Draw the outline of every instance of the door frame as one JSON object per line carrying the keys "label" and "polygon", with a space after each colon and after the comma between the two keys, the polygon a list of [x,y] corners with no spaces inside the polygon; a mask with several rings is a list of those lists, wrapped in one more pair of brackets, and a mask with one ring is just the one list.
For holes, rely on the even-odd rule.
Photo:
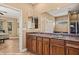
{"label": "door frame", "polygon": [[23,52],[23,42],[22,38],[23,40],[23,34],[22,36],[23,32],[23,27],[22,29],[23,24],[21,23],[23,23],[22,18],[23,20],[22,16],[24,16],[22,14],[22,10],[14,7],[6,4],[0,3],[0,6],[6,7],[17,11],[18,12],[20,12],[18,19],[19,21],[19,51],[22,52]]}

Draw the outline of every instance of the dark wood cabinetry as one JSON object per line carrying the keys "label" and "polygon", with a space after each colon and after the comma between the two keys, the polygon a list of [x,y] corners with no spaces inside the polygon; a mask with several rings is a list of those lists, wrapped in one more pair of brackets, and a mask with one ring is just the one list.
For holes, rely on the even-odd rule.
{"label": "dark wood cabinetry", "polygon": [[[50,55],[48,54],[53,55],[79,55],[79,41],[77,42],[78,41],[73,41],[61,39],[57,39],[53,38],[54,39],[51,38],[43,37],[31,35],[27,35],[26,39],[27,37],[26,42],[26,46],[27,50],[33,53],[43,55]],[[74,38],[74,40],[75,40],[75,39]]]}
{"label": "dark wood cabinetry", "polygon": [[69,55],[79,55],[79,42],[67,41],[66,44],[66,54]]}
{"label": "dark wood cabinetry", "polygon": [[36,41],[37,41],[35,36],[33,36],[32,39],[32,46],[31,46],[32,48],[32,52],[36,53]]}
{"label": "dark wood cabinetry", "polygon": [[37,54],[41,54],[42,55],[43,48],[42,43],[43,45],[42,41],[42,38],[41,37],[37,37]]}
{"label": "dark wood cabinetry", "polygon": [[49,39],[47,38],[43,38],[43,54],[45,55],[49,55]]}
{"label": "dark wood cabinetry", "polygon": [[32,36],[30,35],[27,36],[26,44],[27,50],[31,51],[32,49]]}
{"label": "dark wood cabinetry", "polygon": [[55,54],[52,52],[54,52],[53,45],[53,40],[54,39],[50,40],[50,55],[51,55]]}
{"label": "dark wood cabinetry", "polygon": [[58,46],[53,46],[53,55],[64,55],[64,47]]}
{"label": "dark wood cabinetry", "polygon": [[64,41],[62,40],[57,40],[51,39],[50,42],[50,55],[64,55],[65,53],[64,45]]}
{"label": "dark wood cabinetry", "polygon": [[79,55],[79,49],[71,47],[67,47],[67,53],[66,51],[67,55]]}

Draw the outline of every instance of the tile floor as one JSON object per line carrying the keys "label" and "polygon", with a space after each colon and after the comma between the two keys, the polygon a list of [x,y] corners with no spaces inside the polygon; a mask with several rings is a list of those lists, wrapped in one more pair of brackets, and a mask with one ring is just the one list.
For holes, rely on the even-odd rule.
{"label": "tile floor", "polygon": [[19,52],[19,48],[18,50],[19,44],[19,40],[17,39],[9,39],[4,42],[6,43],[0,44],[0,55],[33,55],[33,54],[27,51],[25,52]]}

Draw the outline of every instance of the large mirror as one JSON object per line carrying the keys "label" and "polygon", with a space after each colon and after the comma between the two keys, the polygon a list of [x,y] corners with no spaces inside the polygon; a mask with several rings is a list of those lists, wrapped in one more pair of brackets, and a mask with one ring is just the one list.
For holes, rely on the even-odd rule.
{"label": "large mirror", "polygon": [[70,20],[70,33],[73,34],[79,34],[79,11],[71,11],[69,12],[70,18],[69,16]]}
{"label": "large mirror", "polygon": [[[55,20],[55,27],[53,29],[54,29],[54,33],[79,34],[79,9],[78,9],[79,4],[72,4],[72,5],[66,6],[62,8],[58,8],[54,10],[54,9],[47,12],[48,14],[52,15],[52,17],[54,17],[54,20]],[[72,5],[73,5],[73,6]],[[71,6],[72,6],[72,7]],[[52,26],[53,26],[53,25]]]}

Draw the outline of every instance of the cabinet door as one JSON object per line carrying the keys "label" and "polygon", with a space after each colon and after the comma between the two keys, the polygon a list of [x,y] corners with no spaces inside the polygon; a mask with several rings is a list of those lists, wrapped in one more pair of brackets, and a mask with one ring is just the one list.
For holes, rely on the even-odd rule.
{"label": "cabinet door", "polygon": [[47,38],[43,38],[43,54],[45,55],[49,55],[49,39]]}
{"label": "cabinet door", "polygon": [[67,47],[66,51],[67,55],[79,55],[79,49],[70,47]]}
{"label": "cabinet door", "polygon": [[56,40],[52,39],[50,41],[50,55],[64,55],[65,53],[64,46],[64,42],[62,40],[58,40],[54,39]]}
{"label": "cabinet door", "polygon": [[50,42],[50,55],[53,55],[53,39],[51,39]]}
{"label": "cabinet door", "polygon": [[30,38],[28,44],[29,42],[29,50],[32,51],[32,38]]}
{"label": "cabinet door", "polygon": [[31,43],[29,42],[31,41],[30,38],[31,40],[30,35],[27,35],[26,40],[26,46],[27,50],[30,50]]}
{"label": "cabinet door", "polygon": [[37,39],[37,54],[41,54],[42,56],[42,39],[43,38],[39,37]]}
{"label": "cabinet door", "polygon": [[69,55],[79,55],[79,42],[71,41],[66,41],[66,54]]}
{"label": "cabinet door", "polygon": [[28,36],[30,37],[27,39],[27,50],[31,51],[32,49],[32,43],[31,45],[32,41],[32,36]]}
{"label": "cabinet door", "polygon": [[54,46],[50,45],[50,55],[53,55],[53,50],[54,52],[53,48],[53,47]]}
{"label": "cabinet door", "polygon": [[52,49],[53,55],[64,55],[64,47],[57,46],[53,46]]}
{"label": "cabinet door", "polygon": [[36,37],[33,37],[32,40],[32,52],[36,53]]}

